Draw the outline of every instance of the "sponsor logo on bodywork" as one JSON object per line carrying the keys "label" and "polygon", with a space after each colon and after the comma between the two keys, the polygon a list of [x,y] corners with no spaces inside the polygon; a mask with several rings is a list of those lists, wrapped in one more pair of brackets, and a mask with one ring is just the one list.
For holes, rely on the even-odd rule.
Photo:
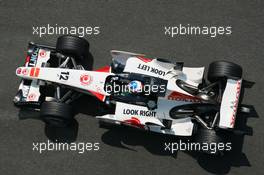
{"label": "sponsor logo on bodywork", "polygon": [[149,66],[145,64],[139,64],[137,67],[137,69],[139,69],[152,73],[157,75],[164,76],[166,75],[166,72],[162,70],[158,69],[154,67]]}
{"label": "sponsor logo on bodywork", "polygon": [[28,101],[34,101],[36,97],[36,94],[32,93],[28,95]]}
{"label": "sponsor logo on bodywork", "polygon": [[16,74],[21,74],[22,70],[21,68],[17,68],[16,70]]}
{"label": "sponsor logo on bodywork", "polygon": [[187,95],[186,95],[175,91],[171,93],[168,97],[169,100],[181,101],[190,102],[201,102],[201,99],[200,99],[196,97]]}
{"label": "sponsor logo on bodywork", "polygon": [[123,114],[128,115],[142,116],[149,117],[154,117],[156,116],[156,112],[154,111],[145,110],[129,109],[123,109]]}
{"label": "sponsor logo on bodywork", "polygon": [[41,50],[39,53],[39,56],[43,58],[44,56],[45,58],[47,54],[45,50]]}
{"label": "sponsor logo on bodywork", "polygon": [[80,77],[80,83],[85,86],[90,84],[92,80],[92,78],[89,74],[85,73],[86,74],[82,74]]}
{"label": "sponsor logo on bodywork", "polygon": [[29,71],[28,68],[24,68],[24,70],[23,68],[21,73],[24,75],[28,75]]}
{"label": "sponsor logo on bodywork", "polygon": [[28,66],[33,67],[36,65],[38,56],[39,48],[35,48],[32,53],[28,63]]}

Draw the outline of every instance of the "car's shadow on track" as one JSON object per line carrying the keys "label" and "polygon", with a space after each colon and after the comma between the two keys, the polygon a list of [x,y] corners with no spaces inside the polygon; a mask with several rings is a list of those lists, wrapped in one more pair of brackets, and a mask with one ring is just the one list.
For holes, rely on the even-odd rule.
{"label": "car's shadow on track", "polygon": [[[198,163],[202,168],[211,173],[222,174],[228,173],[232,167],[251,166],[247,157],[242,151],[245,135],[250,136],[254,135],[251,127],[247,126],[247,119],[253,117],[258,119],[258,115],[253,106],[247,105],[242,105],[250,108],[250,113],[246,114],[242,113],[237,114],[236,127],[236,134],[231,137],[230,141],[232,144],[232,150],[226,153],[222,156],[212,156],[198,152],[192,151],[183,151],[187,154],[196,159]],[[107,131],[100,137],[105,144],[127,150],[137,152],[137,145],[143,146],[146,150],[155,155],[166,156],[173,156],[176,160],[178,151],[172,152],[165,149],[166,147],[165,143],[170,143],[189,142],[188,138],[165,135],[143,131],[123,126],[116,126],[103,129]],[[107,108],[103,103],[92,97],[87,96],[83,96],[73,104],[77,113],[81,113],[93,116],[98,116],[109,113],[113,113],[112,109]],[[78,123],[76,120],[69,126],[65,128],[57,128],[46,125],[45,128],[45,135],[51,140],[55,142],[65,142],[69,143],[75,141],[78,134]],[[41,120],[36,112],[20,110],[19,117],[21,119],[33,118]],[[241,96],[243,100],[243,90]]]}
{"label": "car's shadow on track", "polygon": [[[70,143],[75,141],[77,137],[78,131],[78,124],[77,120],[73,119],[73,120],[69,126],[65,127],[53,127],[46,124],[45,125],[44,130],[45,134],[49,140],[54,141],[52,142]],[[34,119],[42,121],[42,120],[39,115],[39,112],[32,109],[20,109],[19,113],[18,115],[20,120],[30,119]]]}
{"label": "car's shadow on track", "polygon": [[[179,143],[181,139],[181,141],[186,143],[192,141],[187,138],[181,138],[177,137],[153,133],[140,131],[139,130],[125,127],[113,127],[108,129],[102,136],[102,141],[106,144],[124,149],[126,149],[137,152],[135,146],[142,146],[151,153],[156,155],[165,156],[171,156],[177,159],[177,151],[173,152],[166,149],[166,144],[171,143]],[[207,171],[211,173],[222,174],[228,173],[232,167],[251,166],[249,161],[246,156],[242,151],[244,139],[244,135],[253,135],[253,131],[250,127],[246,126],[247,118],[250,117],[258,117],[253,107],[251,106],[252,111],[249,116],[247,116],[240,114],[237,121],[236,126],[241,129],[236,132],[238,133],[230,138],[230,142],[232,143],[232,150],[228,152],[221,156],[209,155],[202,153],[194,151],[183,151],[187,154],[191,156],[196,159],[200,166]],[[242,130],[246,132],[243,135]]]}

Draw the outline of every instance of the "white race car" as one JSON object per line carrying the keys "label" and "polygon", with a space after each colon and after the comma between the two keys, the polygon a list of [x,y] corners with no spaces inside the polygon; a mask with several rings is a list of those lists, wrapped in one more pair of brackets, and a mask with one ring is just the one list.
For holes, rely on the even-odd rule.
{"label": "white race car", "polygon": [[198,142],[220,142],[225,139],[218,133],[222,130],[232,130],[235,125],[242,80],[242,68],[237,64],[225,61],[218,61],[214,62],[209,65],[207,78],[207,83],[204,78],[204,67],[184,67],[182,62],[177,62],[173,63],[165,59],[157,58],[151,59],[142,54],[111,50],[112,60],[111,65],[92,71],[91,68],[93,62],[89,53],[89,44],[85,39],[67,35],[58,38],[56,47],[53,47],[31,43],[29,43],[25,65],[16,69],[16,75],[22,78],[18,92],[14,99],[15,105],[21,107],[31,107],[39,109],[41,117],[47,124],[57,126],[64,126],[70,123],[74,116],[71,103],[83,93],[92,95],[116,110],[112,113],[101,116],[97,116],[101,124],[127,125],[146,130],[165,134],[169,134],[179,136],[195,136]]}

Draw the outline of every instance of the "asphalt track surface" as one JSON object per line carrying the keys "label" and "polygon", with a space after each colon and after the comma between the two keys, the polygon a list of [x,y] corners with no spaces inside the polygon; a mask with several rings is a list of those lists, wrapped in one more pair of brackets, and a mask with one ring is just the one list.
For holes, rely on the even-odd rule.
{"label": "asphalt track surface", "polygon": [[[167,174],[205,174],[209,173],[224,174],[263,174],[264,153],[263,108],[264,81],[263,77],[264,59],[263,49],[264,37],[263,33],[264,5],[261,1],[168,1],[161,2],[155,1],[135,1],[127,3],[114,0],[83,2],[85,1],[12,1],[0,0],[0,69],[1,73],[0,94],[0,174],[6,175],[25,174],[65,174]],[[27,42],[32,41],[40,43],[55,45],[57,35],[52,35],[40,37],[32,34],[32,26],[40,26],[49,24],[72,26],[87,26],[91,25],[100,27],[100,35],[94,36],[86,36],[91,45],[91,52],[94,58],[94,69],[106,65],[111,61],[109,50],[116,49],[142,53],[152,56],[157,56],[167,58],[173,61],[184,61],[186,66],[197,66],[206,65],[215,60],[224,59],[239,63],[244,69],[243,78],[256,83],[245,91],[243,103],[254,109],[249,117],[241,116],[241,126],[248,131],[249,135],[235,137],[235,149],[223,157],[214,158],[196,153],[179,151],[173,154],[164,151],[164,142],[175,138],[140,132],[125,128],[111,129],[99,128],[95,115],[101,112],[96,106],[101,105],[91,99],[85,97],[81,99],[82,104],[76,117],[75,133],[51,130],[45,126],[43,122],[37,120],[37,114],[27,111],[21,111],[13,106],[12,100],[20,81],[15,75],[16,66],[23,65]],[[164,35],[164,26],[175,26],[180,24],[232,26],[232,34],[228,36],[221,36],[214,38],[206,36],[180,36],[172,38]],[[48,138],[52,139],[61,137],[61,133],[65,135],[61,139],[67,140],[71,139],[77,142],[100,142],[100,150],[87,152],[82,154],[72,151],[51,151],[40,154],[32,149],[32,142],[47,142]]]}

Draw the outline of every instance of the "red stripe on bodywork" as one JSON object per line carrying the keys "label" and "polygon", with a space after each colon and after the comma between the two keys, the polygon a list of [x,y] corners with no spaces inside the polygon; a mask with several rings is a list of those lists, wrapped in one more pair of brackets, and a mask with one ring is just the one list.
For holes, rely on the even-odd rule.
{"label": "red stripe on bodywork", "polygon": [[101,101],[103,102],[104,101],[106,96],[102,94],[92,91],[88,91],[90,92],[97,98]]}
{"label": "red stripe on bodywork", "polygon": [[94,71],[99,72],[111,72],[111,67],[109,66],[105,66],[96,70]]}
{"label": "red stripe on bodywork", "polygon": [[137,58],[146,63],[153,61],[152,60],[152,59],[141,56],[137,56]]}
{"label": "red stripe on bodywork", "polygon": [[27,56],[26,58],[26,62],[27,64],[30,60],[30,56]]}
{"label": "red stripe on bodywork", "polygon": [[169,100],[173,100],[184,101],[196,102],[200,102],[201,100],[201,99],[197,97],[184,94],[183,94],[175,91],[171,93],[168,97]]}
{"label": "red stripe on bodywork", "polygon": [[33,76],[38,77],[40,69],[38,68],[36,68],[35,75]]}
{"label": "red stripe on bodywork", "polygon": [[30,76],[34,76],[34,74],[35,68],[31,68],[30,72]]}

